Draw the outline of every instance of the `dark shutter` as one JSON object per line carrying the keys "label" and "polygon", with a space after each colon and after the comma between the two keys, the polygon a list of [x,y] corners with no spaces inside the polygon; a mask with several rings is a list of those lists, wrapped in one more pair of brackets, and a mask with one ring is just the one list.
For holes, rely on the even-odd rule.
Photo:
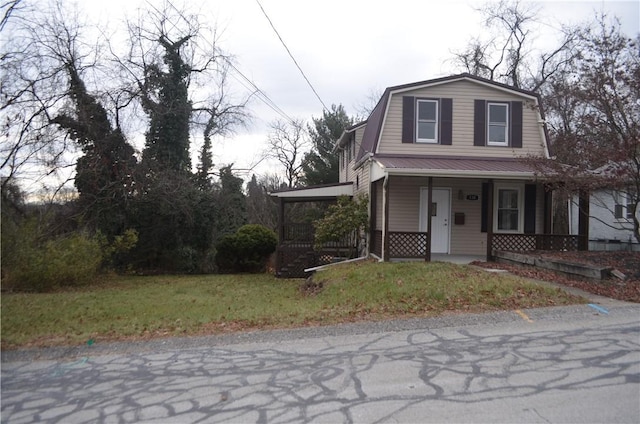
{"label": "dark shutter", "polygon": [[524,192],[524,234],[535,234],[536,222],[536,184],[526,184]]}
{"label": "dark shutter", "polygon": [[511,147],[516,148],[522,148],[522,123],[523,103],[520,101],[512,101],[511,104]]}
{"label": "dark shutter", "polygon": [[440,144],[445,145],[452,145],[452,99],[448,98],[444,98],[440,100],[441,109],[440,118]]}
{"label": "dark shutter", "polygon": [[616,219],[620,219],[623,218],[623,213],[624,209],[623,205],[619,204],[616,204],[614,208],[614,216]]}
{"label": "dark shutter", "polygon": [[474,100],[474,146],[484,146],[486,143],[486,102],[483,100]]}
{"label": "dark shutter", "polygon": [[402,135],[402,143],[413,143],[415,140],[414,136],[415,128],[415,101],[414,97],[410,96],[403,96],[403,110],[402,114],[403,118]]}
{"label": "dark shutter", "polygon": [[487,232],[487,228],[488,202],[488,195],[489,183],[482,183],[481,194],[481,232]]}

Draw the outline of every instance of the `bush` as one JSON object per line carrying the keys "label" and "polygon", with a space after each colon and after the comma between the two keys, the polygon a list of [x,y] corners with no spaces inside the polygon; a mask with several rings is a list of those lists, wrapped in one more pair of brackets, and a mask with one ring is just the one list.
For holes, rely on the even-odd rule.
{"label": "bush", "polygon": [[277,244],[277,238],[275,233],[271,230],[263,226],[255,224],[241,226],[235,234],[223,236],[216,245],[217,252],[215,258],[216,264],[221,272],[262,272],[265,270],[267,261],[270,254],[274,252]]}
{"label": "bush", "polygon": [[5,282],[13,288],[32,291],[46,291],[56,287],[87,284],[93,281],[100,269],[103,257],[100,239],[96,237],[90,237],[84,233],[76,233],[72,235],[50,240],[41,245],[30,243],[26,240],[14,254],[11,267],[6,269]]}

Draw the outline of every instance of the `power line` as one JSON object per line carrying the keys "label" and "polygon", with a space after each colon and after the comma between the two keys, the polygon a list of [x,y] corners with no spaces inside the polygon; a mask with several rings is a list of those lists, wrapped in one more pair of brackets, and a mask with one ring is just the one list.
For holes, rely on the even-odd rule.
{"label": "power line", "polygon": [[[231,68],[242,78],[237,81],[247,89],[253,90],[258,98],[275,112],[294,125],[295,120],[292,118],[285,112],[262,90],[251,80],[247,77],[227,58],[223,56]],[[249,85],[251,87],[247,87],[245,83]]]}
{"label": "power line", "polygon": [[325,104],[299,65],[282,38],[264,9],[259,0],[256,1],[262,12],[277,36],[289,55],[292,60],[300,72],[315,95],[322,105],[325,111],[329,111]]}

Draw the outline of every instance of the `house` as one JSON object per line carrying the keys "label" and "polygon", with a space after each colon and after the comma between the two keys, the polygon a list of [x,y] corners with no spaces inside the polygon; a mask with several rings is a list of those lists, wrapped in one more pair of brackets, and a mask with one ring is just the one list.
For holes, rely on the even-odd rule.
{"label": "house", "polygon": [[430,261],[432,253],[455,255],[485,255],[489,260],[496,250],[570,249],[586,248],[584,241],[586,221],[582,218],[580,236],[551,236],[551,194],[536,177],[533,169],[523,159],[530,155],[549,157],[549,147],[539,95],[468,74],[460,74],[387,88],[367,120],[348,128],[337,142],[335,150],[340,157],[340,185],[275,193],[283,205],[290,201],[318,196],[330,199],[339,190],[353,196],[366,194],[370,202],[370,228],[368,236],[368,253],[382,260],[417,258]]}
{"label": "house", "polygon": [[[599,189],[590,193],[589,200],[589,250],[627,250],[640,251],[640,245],[635,238],[633,228],[633,213],[628,200],[628,193],[614,190]],[[577,195],[569,201],[569,234],[577,234],[579,213]]]}
{"label": "house", "polygon": [[[636,191],[631,188],[635,185],[633,181],[637,178],[637,169],[632,162],[629,166],[619,163],[609,163],[589,172],[597,181],[589,195],[589,250],[629,250],[640,251],[640,245],[634,235],[634,207],[638,199]],[[568,202],[569,214],[569,234],[578,234],[579,209],[577,196],[573,196]],[[621,182],[625,181],[624,175],[631,176],[629,187],[621,186]],[[640,207],[636,212],[636,220],[640,221]]]}

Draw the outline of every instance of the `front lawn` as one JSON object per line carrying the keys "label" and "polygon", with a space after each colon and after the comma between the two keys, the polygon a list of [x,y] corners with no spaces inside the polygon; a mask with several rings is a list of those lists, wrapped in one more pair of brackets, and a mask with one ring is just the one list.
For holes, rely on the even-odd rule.
{"label": "front lawn", "polygon": [[182,276],[114,277],[108,282],[86,288],[61,290],[53,293],[4,293],[1,300],[2,349],[33,346],[72,345],[112,340],[207,334],[254,329],[295,327],[413,316],[434,316],[450,311],[478,312],[581,303],[586,300],[555,289],[535,284],[513,276],[494,274],[468,267],[444,263],[385,263],[360,262],[339,265],[316,274],[313,283],[290,279],[277,279],[269,275],[216,275]]}

